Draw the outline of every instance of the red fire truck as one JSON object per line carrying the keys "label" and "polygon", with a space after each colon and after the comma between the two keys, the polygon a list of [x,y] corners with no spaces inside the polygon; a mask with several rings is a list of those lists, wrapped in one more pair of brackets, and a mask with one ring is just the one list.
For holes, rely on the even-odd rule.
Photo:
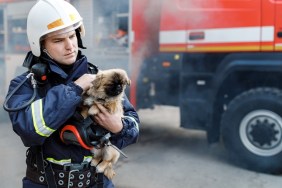
{"label": "red fire truck", "polygon": [[137,109],[150,108],[156,105],[172,105],[180,107],[181,121],[181,127],[203,130],[207,131],[208,142],[212,143],[222,140],[232,159],[239,165],[252,170],[269,173],[280,173],[282,169],[282,20],[282,0],[151,0],[132,0],[131,37],[132,42],[131,47],[132,83],[130,93],[131,100]]}

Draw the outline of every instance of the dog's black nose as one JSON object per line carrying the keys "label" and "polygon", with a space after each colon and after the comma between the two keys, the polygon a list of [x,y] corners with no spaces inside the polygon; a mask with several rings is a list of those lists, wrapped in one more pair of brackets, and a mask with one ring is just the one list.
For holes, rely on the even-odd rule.
{"label": "dog's black nose", "polygon": [[122,84],[114,84],[106,88],[106,91],[105,91],[108,96],[116,96],[120,94],[123,90]]}

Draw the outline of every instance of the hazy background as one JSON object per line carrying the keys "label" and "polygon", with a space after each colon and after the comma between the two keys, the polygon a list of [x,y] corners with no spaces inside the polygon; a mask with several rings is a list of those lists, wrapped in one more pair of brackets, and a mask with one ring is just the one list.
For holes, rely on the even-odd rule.
{"label": "hazy background", "polygon": [[[182,187],[199,188],[207,187],[216,188],[277,188],[282,186],[282,177],[247,171],[231,165],[221,145],[209,146],[206,140],[205,132],[199,131],[186,130],[179,127],[179,111],[178,107],[157,106],[156,109],[139,110],[141,122],[139,143],[124,149],[130,159],[121,158],[117,167],[118,176],[114,180],[118,188],[156,188],[160,187],[171,188],[178,188]],[[86,36],[83,41],[87,49],[83,51],[91,62],[103,69],[120,67],[131,73],[129,61],[130,57],[130,44],[125,42],[121,44],[109,37],[120,27],[127,29],[130,27],[128,13],[130,9],[130,3],[126,0],[70,0],[77,8],[83,17],[86,30]],[[9,82],[15,76],[27,70],[21,66],[26,53],[29,49],[25,29],[26,17],[29,10],[36,0],[21,0],[19,1],[0,1],[0,103],[3,104]],[[7,113],[0,107],[0,146],[1,150],[0,161],[0,186],[7,188],[21,187],[20,181],[25,172],[25,148],[22,144],[20,139],[13,131]],[[152,6],[158,6],[160,0],[151,0]],[[150,14],[146,14],[147,21],[153,20]],[[154,15],[154,7],[148,11]],[[199,4],[205,2],[198,0]],[[203,19],[199,17],[195,19]]]}

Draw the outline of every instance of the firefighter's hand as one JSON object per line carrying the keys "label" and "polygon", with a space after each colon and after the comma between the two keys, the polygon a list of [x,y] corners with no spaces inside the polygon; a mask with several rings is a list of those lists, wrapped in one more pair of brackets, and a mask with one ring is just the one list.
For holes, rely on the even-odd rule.
{"label": "firefighter's hand", "polygon": [[74,82],[76,84],[82,88],[84,93],[86,91],[92,86],[93,79],[94,80],[96,76],[97,75],[90,74],[85,74],[83,75]]}
{"label": "firefighter's hand", "polygon": [[121,114],[110,114],[105,107],[100,104],[97,104],[98,109],[99,107],[100,112],[94,116],[95,121],[104,128],[113,133],[118,133],[122,130],[123,126],[121,119]]}

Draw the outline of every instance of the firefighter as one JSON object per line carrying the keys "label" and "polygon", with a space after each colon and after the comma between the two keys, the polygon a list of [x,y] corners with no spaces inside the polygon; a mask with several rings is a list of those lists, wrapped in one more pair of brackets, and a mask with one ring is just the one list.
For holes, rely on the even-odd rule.
{"label": "firefighter", "polygon": [[[47,65],[44,76],[34,80],[38,83],[35,87],[29,80],[36,77],[37,71],[34,71],[34,76],[29,77],[30,70],[18,76],[11,81],[6,99],[8,101],[5,109],[9,111],[9,115],[13,126],[13,130],[21,137],[23,144],[28,147],[26,160],[27,166],[26,175],[23,179],[23,188],[64,187],[105,187],[107,188],[114,187],[113,183],[102,174],[96,173],[95,168],[90,165],[90,161],[92,157],[90,151],[78,145],[73,144],[67,145],[60,138],[60,131],[67,121],[73,117],[82,101],[82,95],[90,86],[95,77],[93,73],[97,72],[97,67],[89,63],[86,58],[78,48],[84,48],[81,40],[85,33],[81,16],[75,8],[69,3],[63,0],[38,0],[31,9],[28,15],[27,22],[27,35],[31,50],[25,61],[30,69],[28,69],[33,71],[34,65]],[[138,126],[139,122],[138,114],[125,96],[123,101],[124,109],[124,117],[116,114],[109,114],[103,106],[99,105],[101,112],[90,119],[94,122],[89,126],[100,126],[111,133],[110,139],[112,144],[121,149],[136,142],[139,132]],[[34,98],[35,89],[38,89]]]}

